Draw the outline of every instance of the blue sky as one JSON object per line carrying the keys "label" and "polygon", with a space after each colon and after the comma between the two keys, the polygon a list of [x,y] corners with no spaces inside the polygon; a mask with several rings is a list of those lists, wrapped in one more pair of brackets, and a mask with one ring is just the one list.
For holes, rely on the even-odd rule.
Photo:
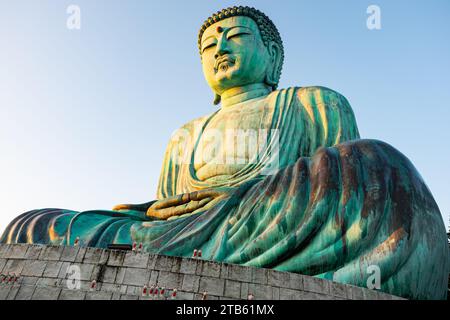
{"label": "blue sky", "polygon": [[[203,78],[197,47],[197,32],[202,23],[211,13],[228,6],[237,4],[254,6],[266,13],[275,22],[284,40],[286,57],[280,87],[320,85],[329,87],[345,95],[353,107],[362,137],[383,140],[395,146],[413,162],[431,190],[448,226],[450,209],[448,190],[450,175],[450,130],[448,126],[450,93],[450,2],[446,0],[420,1],[338,0],[292,1],[142,1],[134,0],[8,1],[0,0],[0,191],[0,231],[19,213],[36,208],[57,207],[77,210],[107,209],[118,203],[139,203],[154,199],[164,150],[172,132],[187,121],[214,111],[211,92]],[[381,30],[368,30],[366,26],[367,8],[372,3],[381,8]],[[81,8],[81,30],[70,30],[66,28],[67,8],[72,3]]]}

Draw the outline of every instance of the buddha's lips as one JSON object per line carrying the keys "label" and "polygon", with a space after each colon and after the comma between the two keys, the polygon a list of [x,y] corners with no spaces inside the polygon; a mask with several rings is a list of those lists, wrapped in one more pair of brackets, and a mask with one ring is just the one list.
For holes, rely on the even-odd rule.
{"label": "buddha's lips", "polygon": [[217,73],[218,70],[221,63],[228,62],[229,64],[233,64],[235,63],[235,59],[226,56],[221,58],[220,58],[216,60],[214,67],[215,72]]}

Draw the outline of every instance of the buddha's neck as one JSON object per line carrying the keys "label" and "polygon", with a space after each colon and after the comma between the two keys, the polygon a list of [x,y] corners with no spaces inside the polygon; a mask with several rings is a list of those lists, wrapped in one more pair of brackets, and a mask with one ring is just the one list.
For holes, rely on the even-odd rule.
{"label": "buddha's neck", "polygon": [[229,89],[222,93],[221,98],[221,107],[226,108],[233,105],[252,99],[268,95],[271,91],[268,86],[262,83],[258,83],[256,84],[252,84],[239,87],[236,87]]}

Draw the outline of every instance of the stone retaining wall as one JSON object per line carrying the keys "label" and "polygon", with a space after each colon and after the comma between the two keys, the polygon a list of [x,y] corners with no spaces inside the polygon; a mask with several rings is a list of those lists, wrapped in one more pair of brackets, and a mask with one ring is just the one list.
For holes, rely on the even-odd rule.
{"label": "stone retaining wall", "polygon": [[[210,299],[248,299],[251,294],[255,300],[264,299],[276,300],[325,299],[339,300],[343,299],[372,300],[387,299],[391,300],[400,298],[380,292],[297,274],[266,269],[249,267],[203,260],[132,252],[84,247],[27,245],[0,245],[0,300],[44,299],[53,300],[76,299],[148,299],[155,300],[170,299],[185,300]],[[148,294],[152,286],[164,288],[164,294]],[[74,281],[76,271],[79,271],[79,282]],[[79,289],[71,287],[79,283]],[[175,288],[176,296],[172,297]]]}

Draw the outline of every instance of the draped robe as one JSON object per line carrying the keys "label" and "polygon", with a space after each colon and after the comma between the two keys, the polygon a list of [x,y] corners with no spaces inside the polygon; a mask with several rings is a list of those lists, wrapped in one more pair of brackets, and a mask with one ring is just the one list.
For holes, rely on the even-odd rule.
{"label": "draped robe", "polygon": [[72,245],[77,237],[83,245],[105,248],[109,244],[142,243],[145,252],[190,257],[194,249],[201,249],[205,259],[305,274],[349,284],[366,287],[374,266],[380,271],[380,283],[382,291],[412,299],[445,299],[448,270],[448,252],[445,228],[438,208],[428,188],[410,161],[396,149],[381,141],[360,139],[353,113],[346,99],[334,91],[321,87],[285,89],[273,92],[269,96],[246,103],[261,103],[269,107],[262,122],[270,125],[265,146],[255,159],[231,175],[205,180],[197,178],[194,162],[199,142],[217,113],[190,122],[181,128],[186,140],[172,139],[167,148],[159,182],[157,198],[161,199],[199,190],[226,188],[226,196],[212,207],[166,220],[147,217],[145,210],[95,210],[80,212],[62,209],[43,209],[26,212],[12,221],[1,238],[3,243],[38,243]]}

